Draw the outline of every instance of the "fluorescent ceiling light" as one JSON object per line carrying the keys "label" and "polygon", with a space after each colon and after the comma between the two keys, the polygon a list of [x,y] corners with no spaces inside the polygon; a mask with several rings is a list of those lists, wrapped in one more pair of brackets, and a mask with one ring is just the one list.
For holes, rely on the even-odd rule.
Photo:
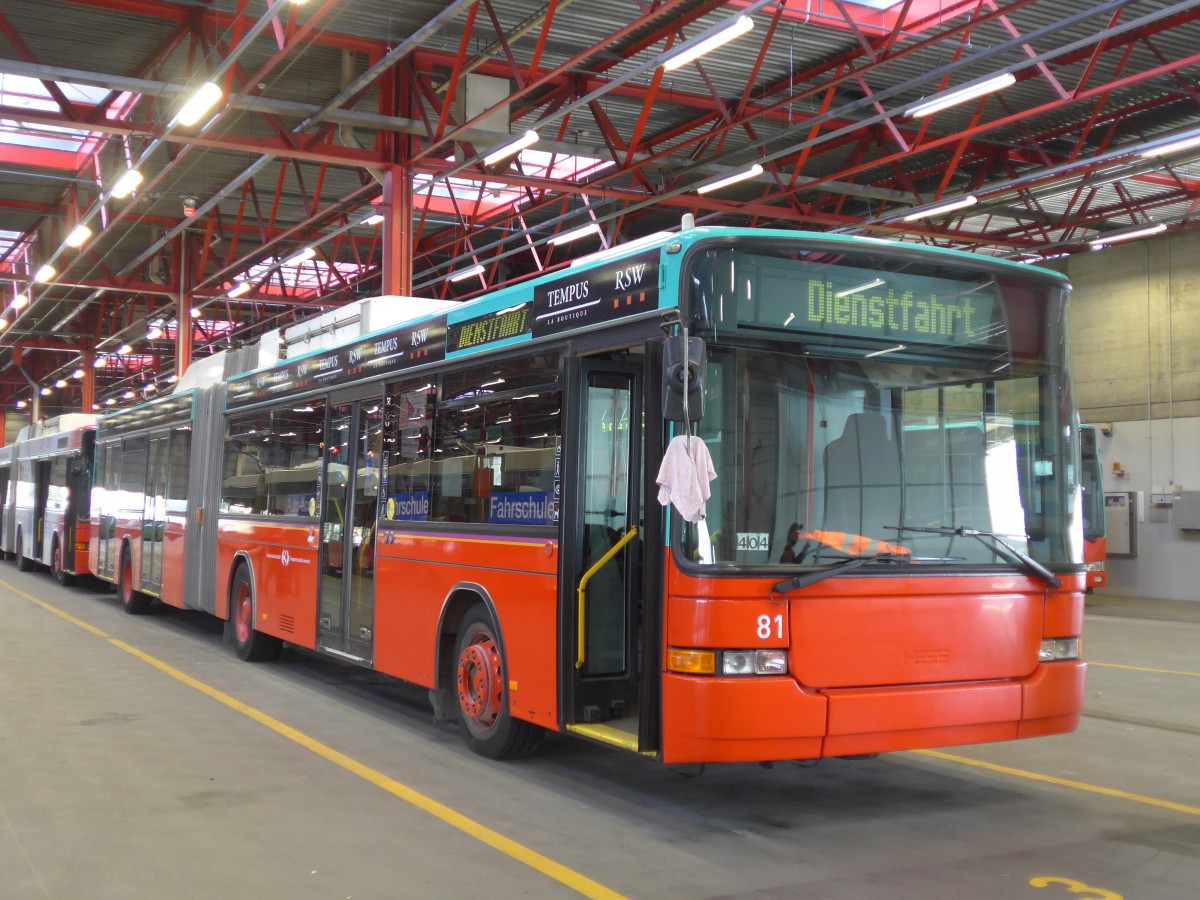
{"label": "fluorescent ceiling light", "polygon": [[135,169],[129,169],[117,179],[112,188],[111,197],[120,199],[128,196],[139,187],[143,180],[142,174]]}
{"label": "fluorescent ceiling light", "polygon": [[482,265],[476,264],[456,273],[448,279],[452,282],[459,282],[471,278],[475,276],[482,275],[485,270]]}
{"label": "fluorescent ceiling light", "polygon": [[15,295],[10,305],[15,310],[19,310],[25,308],[29,302],[29,295],[22,292]]}
{"label": "fluorescent ceiling light", "polygon": [[206,82],[198,88],[196,92],[184,105],[176,115],[174,122],[186,126],[195,125],[218,101],[223,95],[222,89],[216,84],[212,82]]}
{"label": "fluorescent ceiling light", "polygon": [[362,220],[361,224],[373,226],[381,223],[385,220],[385,216],[380,213],[375,213]]}
{"label": "fluorescent ceiling light", "polygon": [[78,380],[82,380],[85,376],[85,372],[82,368],[78,368],[72,373],[72,377]]}
{"label": "fluorescent ceiling light", "polygon": [[315,257],[316,253],[316,249],[310,246],[285,261],[285,265],[290,266],[299,266],[304,262]]}
{"label": "fluorescent ceiling light", "polygon": [[762,174],[764,170],[762,166],[756,163],[746,170],[733,174],[721,179],[701,186],[696,189],[698,193],[708,193],[742,181],[754,178]]}
{"label": "fluorescent ceiling light", "polygon": [[237,283],[227,292],[227,296],[231,298],[235,298],[243,295],[247,293],[251,290],[252,286],[249,281],[242,281]]}
{"label": "fluorescent ceiling light", "polygon": [[63,379],[58,379],[55,383],[55,387],[60,389],[64,388],[68,386],[68,382]]}
{"label": "fluorescent ceiling light", "polygon": [[483,159],[484,165],[492,165],[527,148],[538,142],[539,136],[535,130],[528,130],[520,137],[489,152]]}
{"label": "fluorescent ceiling light", "polygon": [[121,345],[116,351],[118,355],[127,355],[131,353],[133,349],[131,345],[127,343]]}
{"label": "fluorescent ceiling light", "polygon": [[1164,222],[1158,224],[1125,232],[1103,236],[1088,242],[1094,249],[1099,249],[1113,243],[1159,234],[1167,230],[1167,226]]}
{"label": "fluorescent ceiling light", "polygon": [[1145,158],[1169,155],[1180,151],[1194,148],[1200,145],[1200,134],[1196,134],[1161,145],[1140,150],[1139,155]]}
{"label": "fluorescent ceiling light", "polygon": [[870,281],[861,285],[834,293],[836,298],[842,298],[866,291],[885,284],[885,280],[878,277]]}
{"label": "fluorescent ceiling light", "polygon": [[755,24],[749,16],[739,15],[718,31],[709,36],[687,47],[662,63],[662,69],[669,71],[679,68],[715,49],[752,30]]}
{"label": "fluorescent ceiling light", "polygon": [[1003,89],[1015,83],[1016,79],[1012,73],[1004,73],[970,85],[937,95],[906,110],[906,115],[913,117],[924,117],[965,102]]}
{"label": "fluorescent ceiling light", "polygon": [[133,399],[136,395],[132,390],[128,390],[121,395],[125,399]]}
{"label": "fluorescent ceiling light", "polygon": [[90,228],[85,224],[81,223],[71,230],[64,239],[64,243],[68,246],[74,248],[79,248],[91,237],[92,233]]}
{"label": "fluorescent ceiling light", "polygon": [[45,264],[38,269],[34,274],[34,281],[41,282],[48,282],[54,279],[58,271],[50,264]]}
{"label": "fluorescent ceiling light", "polygon": [[104,399],[104,405],[108,406],[112,406],[116,403],[115,399],[111,397]]}
{"label": "fluorescent ceiling light", "polygon": [[906,345],[901,344],[885,349],[872,352],[865,354],[864,358],[869,358],[887,354],[904,350],[906,349]]}
{"label": "fluorescent ceiling light", "polygon": [[971,194],[924,210],[917,210],[903,217],[902,221],[912,221],[937,216],[944,213],[966,208],[974,205],[979,201],[975,195]]}
{"label": "fluorescent ceiling light", "polygon": [[161,327],[155,326],[147,330],[146,339],[152,341],[162,338],[164,333]]}
{"label": "fluorescent ceiling light", "polygon": [[42,396],[50,396],[53,392],[50,387],[43,387],[39,390]]}
{"label": "fluorescent ceiling light", "polygon": [[594,222],[573,230],[561,233],[550,238],[548,243],[552,245],[565,244],[591,235],[600,233],[600,226]]}

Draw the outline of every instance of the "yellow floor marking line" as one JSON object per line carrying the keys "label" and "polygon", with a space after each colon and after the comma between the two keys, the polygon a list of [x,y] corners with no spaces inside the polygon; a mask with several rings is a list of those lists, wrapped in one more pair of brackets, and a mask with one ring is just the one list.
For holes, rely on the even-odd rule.
{"label": "yellow floor marking line", "polygon": [[1072,780],[1059,778],[1025,770],[982,761],[934,750],[915,750],[909,752],[918,755],[983,769],[993,772],[1045,783],[1169,810],[1200,818],[1200,808],[1157,798]]}
{"label": "yellow floor marking line", "polygon": [[319,756],[458,830],[572,889],[583,896],[600,900],[627,900],[624,896],[561,864],[503,835],[441,803],[341,753],[274,718],[100,630],[4,581],[0,581],[0,586],[98,637],[182,683],[242,714]]}
{"label": "yellow floor marking line", "polygon": [[1183,676],[1200,678],[1200,672],[1194,672],[1134,666],[1127,665],[1096,662],[1091,660],[1087,660],[1089,666],[1093,666],[1151,673]]}

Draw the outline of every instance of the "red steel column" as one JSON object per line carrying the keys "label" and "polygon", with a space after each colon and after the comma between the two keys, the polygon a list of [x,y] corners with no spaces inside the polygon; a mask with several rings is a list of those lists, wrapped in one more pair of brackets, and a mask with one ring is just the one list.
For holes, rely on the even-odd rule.
{"label": "red steel column", "polygon": [[410,227],[412,220],[412,180],[408,165],[396,164],[388,167],[385,176],[383,194],[382,213],[385,217],[383,225],[383,294],[409,296],[412,292],[412,263]]}
{"label": "red steel column", "polygon": [[81,367],[84,373],[81,388],[82,395],[81,406],[81,413],[92,413],[95,409],[95,383],[94,350],[90,348],[85,348],[82,353]]}
{"label": "red steel column", "polygon": [[192,248],[187,232],[182,232],[176,241],[175,254],[178,290],[176,306],[176,322],[175,375],[182,376],[191,364],[194,327],[191,315],[193,295],[195,281],[189,254]]}

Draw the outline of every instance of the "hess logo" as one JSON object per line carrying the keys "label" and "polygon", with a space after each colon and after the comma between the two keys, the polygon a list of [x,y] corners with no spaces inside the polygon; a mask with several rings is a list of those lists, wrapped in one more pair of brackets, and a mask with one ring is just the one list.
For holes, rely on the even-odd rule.
{"label": "hess logo", "polygon": [[911,665],[936,664],[943,664],[949,662],[949,655],[948,651],[942,650],[909,650],[905,652],[905,662]]}

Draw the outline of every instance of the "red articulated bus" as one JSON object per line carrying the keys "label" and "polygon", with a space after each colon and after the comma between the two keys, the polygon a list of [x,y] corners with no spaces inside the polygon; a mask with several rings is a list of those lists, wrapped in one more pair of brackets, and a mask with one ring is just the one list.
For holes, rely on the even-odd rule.
{"label": "red articulated bus", "polygon": [[371,326],[333,346],[305,345],[303,324],[258,345],[197,363],[173,395],[102,419],[98,442],[93,567],[118,584],[127,611],[144,612],[151,598],[221,617],[240,658],[271,660],[286,643],[427,687],[437,716],[458,720],[473,750],[494,759],[529,753],[546,731],[567,731],[672,763],[809,759],[1070,732],[1082,711],[1086,666],[1079,656],[1084,584],[1077,467],[1079,434],[1063,346],[1068,283],[1054,272],[958,253],[872,239],[756,229],[690,228],[577,260],[572,266],[462,304],[432,304],[420,317]]}
{"label": "red articulated bus", "polygon": [[1084,544],[1084,556],[1088,592],[1097,587],[1102,587],[1107,583],[1106,568],[1107,551],[1106,532],[1106,508],[1103,487],[1102,465],[1098,449],[1098,434],[1095,425],[1082,425],[1080,446],[1081,456],[1081,476],[1083,496]]}
{"label": "red articulated bus", "polygon": [[0,496],[3,500],[3,511],[0,517],[0,551],[24,572],[39,564],[47,566],[60,584],[69,584],[77,577],[91,574],[88,559],[90,529],[89,510],[97,416],[88,414],[66,414],[36,422],[21,429],[15,442],[0,457]]}

